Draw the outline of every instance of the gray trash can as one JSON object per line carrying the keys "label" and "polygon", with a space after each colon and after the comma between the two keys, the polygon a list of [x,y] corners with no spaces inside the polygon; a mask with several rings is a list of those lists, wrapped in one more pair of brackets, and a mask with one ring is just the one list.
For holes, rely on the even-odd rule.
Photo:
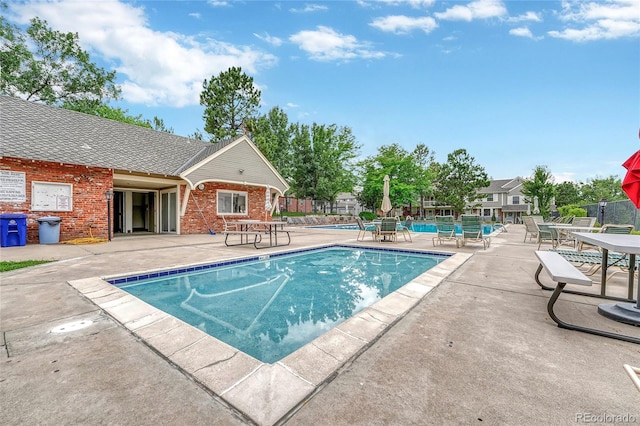
{"label": "gray trash can", "polygon": [[48,216],[38,219],[39,227],[39,240],[40,244],[57,244],[59,241],[60,227],[61,217]]}

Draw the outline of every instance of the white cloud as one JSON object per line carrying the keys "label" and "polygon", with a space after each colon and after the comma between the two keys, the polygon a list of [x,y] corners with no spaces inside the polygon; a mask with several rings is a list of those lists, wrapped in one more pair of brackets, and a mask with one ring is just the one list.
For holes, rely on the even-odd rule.
{"label": "white cloud", "polygon": [[421,30],[428,34],[438,27],[438,25],[434,19],[430,17],[415,18],[401,15],[397,15],[393,16],[389,16],[375,19],[370,25],[383,31],[398,34],[406,34],[414,30]]}
{"label": "white cloud", "polygon": [[286,108],[298,108],[301,107],[297,104],[290,102],[288,102],[285,107]]}
{"label": "white cloud", "polygon": [[533,39],[537,39],[533,35],[530,29],[526,27],[518,27],[520,28],[515,28],[510,30],[509,33],[510,34],[515,36],[528,38]]}
{"label": "white cloud", "polygon": [[512,17],[507,18],[506,21],[509,22],[542,22],[542,19],[539,13],[538,13],[530,11],[518,16]]}
{"label": "white cloud", "polygon": [[563,2],[563,7],[560,13],[560,19],[572,26],[560,31],[549,31],[549,36],[580,42],[604,39],[615,39],[625,37],[636,37],[640,35],[640,2],[636,0],[610,0],[603,2]]}
{"label": "white cloud", "polygon": [[552,173],[553,181],[554,183],[558,184],[566,182],[575,182],[575,176],[576,174],[572,172],[561,172],[557,173]]}
{"label": "white cloud", "polygon": [[201,19],[201,14],[199,13],[190,13],[187,15],[196,19]]}
{"label": "white cloud", "polygon": [[325,11],[329,8],[323,5],[313,4],[308,4],[303,8],[299,9],[295,8],[288,9],[293,13],[311,13],[321,11]]}
{"label": "white cloud", "polygon": [[277,37],[271,36],[267,33],[266,32],[264,36],[262,36],[256,33],[254,33],[254,36],[261,40],[266,42],[272,45],[277,47],[282,45],[283,41],[279,38]]}
{"label": "white cloud", "polygon": [[427,8],[435,4],[436,0],[377,0],[378,3],[383,3],[387,5],[397,6],[408,5],[414,8]]}
{"label": "white cloud", "polygon": [[214,7],[223,7],[230,6],[229,2],[228,1],[220,0],[208,0],[207,3],[208,4]]}
{"label": "white cloud", "polygon": [[434,14],[437,18],[442,20],[469,21],[476,19],[485,19],[505,16],[507,12],[506,8],[501,0],[477,0],[464,5],[455,5],[444,12]]}
{"label": "white cloud", "polygon": [[316,30],[307,30],[301,31],[289,37],[290,41],[298,45],[300,49],[308,53],[311,59],[319,61],[348,60],[361,58],[370,59],[378,59],[387,56],[384,52],[376,51],[371,49],[369,43],[357,41],[356,36],[340,34],[331,28],[323,26],[318,26]]}
{"label": "white cloud", "polygon": [[150,29],[144,8],[116,1],[80,2],[73,0],[61,0],[46,2],[30,2],[12,5],[11,10],[18,15],[20,23],[25,23],[34,16],[46,19],[52,28],[64,32],[77,32],[82,46],[89,51],[94,61],[96,55],[111,63],[122,82],[122,96],[127,102],[179,107],[199,104],[199,95],[202,89],[202,81],[232,66],[241,66],[246,73],[256,73],[258,68],[271,66],[277,61],[273,55],[245,46],[238,46],[210,39],[204,40],[169,32],[161,32]]}

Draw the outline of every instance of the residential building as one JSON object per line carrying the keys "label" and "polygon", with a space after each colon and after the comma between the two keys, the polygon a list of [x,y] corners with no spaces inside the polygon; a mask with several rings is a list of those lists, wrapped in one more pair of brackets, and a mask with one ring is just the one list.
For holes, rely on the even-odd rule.
{"label": "residential building", "polygon": [[480,201],[482,206],[471,209],[472,213],[482,216],[483,220],[516,223],[522,223],[522,215],[531,214],[531,205],[525,201],[525,198],[521,191],[524,179],[520,177],[510,179],[492,180],[489,186],[480,190],[479,193],[485,195]]}

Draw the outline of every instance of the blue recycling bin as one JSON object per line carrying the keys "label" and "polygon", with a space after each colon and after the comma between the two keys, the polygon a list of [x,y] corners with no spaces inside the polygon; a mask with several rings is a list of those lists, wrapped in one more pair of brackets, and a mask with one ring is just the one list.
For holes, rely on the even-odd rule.
{"label": "blue recycling bin", "polygon": [[39,225],[39,238],[40,244],[57,244],[59,241],[60,227],[61,217],[48,216],[38,219]]}
{"label": "blue recycling bin", "polygon": [[0,215],[0,247],[25,246],[26,244],[27,230],[26,222],[27,214],[8,213]]}

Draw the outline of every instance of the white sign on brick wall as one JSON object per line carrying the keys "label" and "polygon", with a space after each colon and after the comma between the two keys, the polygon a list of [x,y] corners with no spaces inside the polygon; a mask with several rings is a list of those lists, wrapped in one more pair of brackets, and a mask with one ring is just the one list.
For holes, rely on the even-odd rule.
{"label": "white sign on brick wall", "polygon": [[32,184],[31,211],[72,211],[72,185],[70,184],[55,183],[49,182],[39,182],[33,181]]}
{"label": "white sign on brick wall", "polygon": [[26,201],[26,173],[22,172],[6,171],[0,171],[0,202],[13,202],[18,203]]}

